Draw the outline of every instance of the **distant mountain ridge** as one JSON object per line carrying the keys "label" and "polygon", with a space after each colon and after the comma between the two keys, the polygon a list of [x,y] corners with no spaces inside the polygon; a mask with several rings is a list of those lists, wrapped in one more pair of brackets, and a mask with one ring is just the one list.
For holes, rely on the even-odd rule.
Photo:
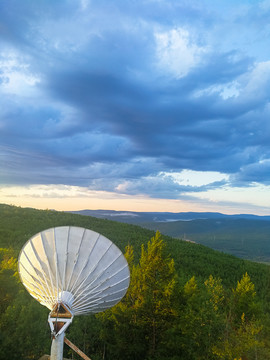
{"label": "distant mountain ridge", "polygon": [[263,220],[270,221],[270,216],[262,216],[250,214],[241,214],[229,215],[217,212],[181,212],[177,213],[169,212],[139,212],[107,210],[89,210],[85,209],[87,210],[69,211],[72,213],[89,216],[93,216],[99,218],[112,220],[122,222],[136,224],[141,224],[147,222],[159,222],[182,221],[187,221],[201,219],[220,219],[224,218],[231,219],[242,219]]}
{"label": "distant mountain ridge", "polygon": [[270,216],[262,216],[246,214],[228,215],[215,212],[183,212],[179,213],[163,212],[134,212],[122,211],[100,210],[83,210],[81,211],[74,211],[73,213],[104,219],[113,220],[118,222],[136,225],[152,230],[158,230],[163,234],[176,238],[195,242],[226,253],[229,253],[241,258],[253,260],[260,262],[270,262]]}

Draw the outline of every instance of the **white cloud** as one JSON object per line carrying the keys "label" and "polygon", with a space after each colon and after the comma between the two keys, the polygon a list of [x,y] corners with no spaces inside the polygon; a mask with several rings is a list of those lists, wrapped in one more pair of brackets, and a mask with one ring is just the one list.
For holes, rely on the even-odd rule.
{"label": "white cloud", "polygon": [[205,49],[196,45],[191,39],[189,32],[181,28],[177,28],[164,32],[158,32],[155,34],[156,44],[156,53],[158,65],[163,71],[168,72],[175,76],[176,78],[180,78],[186,76],[190,70],[192,68],[197,65],[200,60],[201,56],[205,51]]}
{"label": "white cloud", "polygon": [[270,75],[270,61],[264,61],[266,62],[261,62],[257,63],[253,69],[248,73],[242,76],[243,89],[242,92],[244,96],[256,97],[256,98],[261,96],[265,91],[266,87],[270,86],[269,85]]}
{"label": "white cloud", "polygon": [[216,182],[224,180],[228,180],[229,176],[226,174],[221,173],[212,171],[198,171],[188,170],[184,170],[178,173],[174,172],[173,173],[169,173],[163,172],[164,176],[168,176],[178,183],[182,185],[189,186],[202,186],[210,184]]}
{"label": "white cloud", "polygon": [[0,76],[1,90],[3,93],[23,96],[28,95],[33,92],[33,87],[41,81],[35,74],[31,73],[29,64],[25,63],[14,54],[10,54],[2,53],[0,56]]}
{"label": "white cloud", "polygon": [[233,81],[225,84],[217,85],[216,84],[204,89],[197,91],[194,95],[195,97],[199,97],[205,95],[211,95],[215,93],[219,94],[222,99],[226,100],[226,99],[239,96],[240,89],[240,85],[237,81]]}
{"label": "white cloud", "polygon": [[220,84],[216,83],[208,87],[195,92],[193,96],[198,97],[205,95],[219,94],[221,98],[225,100],[231,98],[237,98],[241,101],[242,100],[263,98],[268,95],[268,90],[270,78],[270,61],[256,63],[254,67],[242,75],[238,76],[237,78],[232,81],[226,83]]}

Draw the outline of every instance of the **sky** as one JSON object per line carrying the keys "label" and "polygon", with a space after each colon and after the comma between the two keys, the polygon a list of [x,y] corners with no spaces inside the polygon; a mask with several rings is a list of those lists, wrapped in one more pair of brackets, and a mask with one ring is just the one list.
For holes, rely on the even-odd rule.
{"label": "sky", "polygon": [[0,202],[25,207],[62,210],[101,209],[139,211],[216,211],[229,214],[246,213],[270,215],[270,1],[240,0],[116,0],[0,0]]}

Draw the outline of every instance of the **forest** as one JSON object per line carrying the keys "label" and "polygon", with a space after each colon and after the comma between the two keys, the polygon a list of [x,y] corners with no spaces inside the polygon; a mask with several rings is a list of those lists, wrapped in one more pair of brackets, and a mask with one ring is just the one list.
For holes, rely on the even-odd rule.
{"label": "forest", "polygon": [[261,262],[270,262],[270,220],[266,217],[257,218],[253,219],[237,217],[227,217],[229,218],[209,219],[197,219],[190,221],[150,222],[140,225],[152,230],[158,230],[162,233],[177,238],[188,239],[220,251],[226,252],[245,259]]}
{"label": "forest", "polygon": [[163,234],[179,239],[190,240],[216,250],[231,254],[244,259],[260,262],[270,263],[270,216],[261,216],[246,214],[229,215],[215,212],[183,212],[179,213],[161,212],[128,212],[101,210],[82,210],[71,212],[78,214],[91,216],[125,223],[134,224],[155,231],[159,231]]}
{"label": "forest", "polygon": [[[131,275],[131,282],[126,295],[120,303],[103,313],[75,317],[67,332],[66,336],[93,360],[110,359],[146,360],[150,359],[187,360],[217,359],[227,360],[270,359],[270,269],[268,265],[245,260],[213,250],[205,246],[176,239],[137,226],[68,213],[11,206],[0,203],[0,360],[21,360],[36,359],[50,352],[51,336],[47,320],[49,310],[42,306],[29,295],[20,282],[17,269],[17,261],[20,250],[26,241],[36,233],[51,227],[66,225],[81,226],[98,232],[109,238],[123,251],[129,264]],[[65,357],[79,359],[80,358],[65,346]]]}

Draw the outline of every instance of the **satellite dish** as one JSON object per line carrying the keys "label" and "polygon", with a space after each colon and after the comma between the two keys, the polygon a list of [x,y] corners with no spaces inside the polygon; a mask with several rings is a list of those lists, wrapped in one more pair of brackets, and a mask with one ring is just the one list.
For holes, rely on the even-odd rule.
{"label": "satellite dish", "polygon": [[[126,260],[119,248],[104,236],[94,231],[78,227],[64,226],[45,230],[35,235],[26,242],[20,253],[18,263],[20,277],[23,284],[31,295],[44,306],[51,310],[49,321],[51,329],[55,337],[63,333],[72,320],[74,315],[101,312],[117,304],[125,294],[129,286],[130,276],[128,265]],[[55,326],[57,322],[62,323],[60,327]]]}

